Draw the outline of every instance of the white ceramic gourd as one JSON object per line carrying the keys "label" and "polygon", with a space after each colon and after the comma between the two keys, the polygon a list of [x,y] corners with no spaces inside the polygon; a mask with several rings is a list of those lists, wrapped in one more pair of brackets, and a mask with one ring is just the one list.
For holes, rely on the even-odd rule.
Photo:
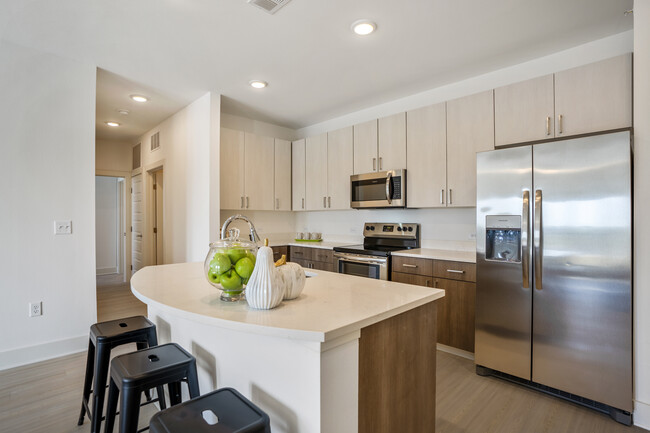
{"label": "white ceramic gourd", "polygon": [[251,307],[257,309],[271,309],[277,307],[283,300],[285,289],[283,281],[273,262],[273,251],[268,245],[268,239],[265,239],[265,246],[259,248],[255,266],[246,286],[246,300]]}
{"label": "white ceramic gourd", "polygon": [[298,263],[291,262],[287,262],[277,267],[277,268],[284,282],[285,290],[284,299],[288,300],[297,298],[303,290],[306,282],[306,276],[304,270]]}

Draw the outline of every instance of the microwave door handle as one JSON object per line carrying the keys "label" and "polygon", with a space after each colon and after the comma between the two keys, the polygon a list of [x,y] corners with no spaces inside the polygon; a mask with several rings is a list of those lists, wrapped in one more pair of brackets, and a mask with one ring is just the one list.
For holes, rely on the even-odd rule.
{"label": "microwave door handle", "polygon": [[392,201],[391,184],[392,173],[390,170],[387,174],[386,181],[386,199],[389,205]]}

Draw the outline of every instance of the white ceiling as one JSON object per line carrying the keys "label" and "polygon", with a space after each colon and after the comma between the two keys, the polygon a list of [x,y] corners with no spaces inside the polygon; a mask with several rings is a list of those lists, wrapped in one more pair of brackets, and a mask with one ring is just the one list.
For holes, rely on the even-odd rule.
{"label": "white ceiling", "polygon": [[[632,7],[633,0],[293,0],[272,16],[240,0],[0,0],[0,35],[17,43],[89,62],[112,73],[99,73],[98,113],[112,114],[119,104],[110,93],[116,82],[144,83],[167,103],[159,108],[153,99],[148,108],[161,111],[180,108],[209,91],[222,94],[224,111],[296,129],[405,96],[518,63],[631,29],[632,17],[623,14]],[[369,18],[378,23],[377,33],[363,38],[350,32],[350,23],[360,18]],[[258,92],[247,85],[252,78],[269,81],[269,87]],[[152,120],[143,114],[143,122]]]}

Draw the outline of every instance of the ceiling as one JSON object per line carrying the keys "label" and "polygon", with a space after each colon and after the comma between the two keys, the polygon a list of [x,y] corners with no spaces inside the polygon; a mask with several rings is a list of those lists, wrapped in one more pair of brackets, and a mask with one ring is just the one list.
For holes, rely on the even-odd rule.
{"label": "ceiling", "polygon": [[[296,129],[419,92],[518,63],[631,29],[634,20],[623,12],[632,8],[633,0],[325,0],[292,0],[273,16],[241,0],[24,0],[18,1],[0,0],[0,36],[16,43],[92,63],[103,69],[98,75],[98,136],[104,136],[103,121],[115,116],[115,108],[133,109],[128,118],[150,124],[142,133],[184,105],[211,91],[221,94],[223,111]],[[378,23],[377,32],[361,38],[350,31],[351,22],[366,17]],[[155,96],[145,107],[135,106],[117,93],[129,94],[135,87]],[[270,82],[267,88],[255,91],[247,83],[254,78]],[[124,127],[124,137],[137,133]],[[140,109],[156,110],[156,117]]]}

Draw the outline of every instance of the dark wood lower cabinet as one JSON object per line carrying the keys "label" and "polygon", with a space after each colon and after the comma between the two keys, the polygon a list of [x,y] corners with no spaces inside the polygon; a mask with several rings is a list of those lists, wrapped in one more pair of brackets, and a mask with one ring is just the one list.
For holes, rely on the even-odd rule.
{"label": "dark wood lower cabinet", "polygon": [[398,272],[393,271],[391,279],[392,281],[404,283],[408,284],[424,286],[429,287],[433,287],[434,278],[428,276],[409,274]]}
{"label": "dark wood lower cabinet", "polygon": [[470,352],[474,352],[475,334],[475,303],[476,283],[438,278],[434,278],[434,287],[445,290],[445,297],[438,301],[438,342],[445,345],[461,349]]}
{"label": "dark wood lower cabinet", "polygon": [[361,329],[359,344],[359,433],[427,433],[435,431],[436,373],[436,308],[441,299],[435,301]]}

